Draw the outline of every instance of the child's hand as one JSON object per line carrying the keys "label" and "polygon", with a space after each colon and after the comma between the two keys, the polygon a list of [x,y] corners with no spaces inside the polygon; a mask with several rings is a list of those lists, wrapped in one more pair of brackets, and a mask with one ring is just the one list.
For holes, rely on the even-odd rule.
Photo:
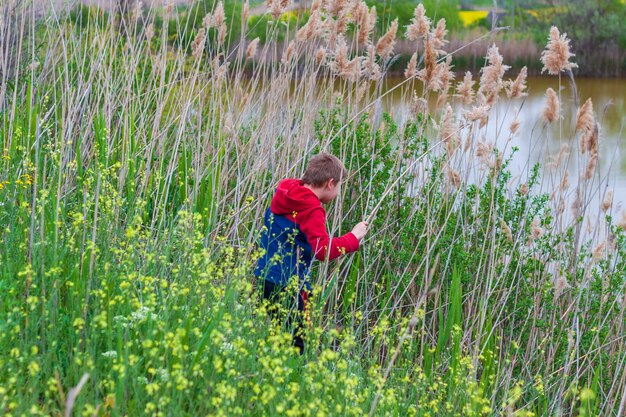
{"label": "child's hand", "polygon": [[363,238],[367,233],[368,222],[360,222],[353,228],[352,233],[356,236],[359,241],[363,239]]}

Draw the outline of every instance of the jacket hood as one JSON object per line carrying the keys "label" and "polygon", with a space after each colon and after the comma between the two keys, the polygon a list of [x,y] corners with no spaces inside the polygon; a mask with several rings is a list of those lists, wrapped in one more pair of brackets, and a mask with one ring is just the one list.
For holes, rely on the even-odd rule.
{"label": "jacket hood", "polygon": [[295,212],[300,213],[311,209],[318,208],[322,206],[321,202],[317,196],[309,189],[304,186],[302,180],[298,179],[283,179],[278,185],[275,193],[271,202],[270,208],[273,213],[277,215],[291,215]]}

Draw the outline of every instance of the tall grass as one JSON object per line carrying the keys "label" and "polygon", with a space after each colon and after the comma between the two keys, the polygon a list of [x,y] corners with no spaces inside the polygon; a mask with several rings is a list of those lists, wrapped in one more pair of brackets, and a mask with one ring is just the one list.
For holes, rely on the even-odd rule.
{"label": "tall grass", "polygon": [[[227,15],[224,29],[217,4],[200,33],[186,34],[187,16],[167,9],[138,11],[120,17],[94,11],[37,20],[25,4],[1,18],[23,43],[2,41],[3,83],[1,107],[0,234],[1,241],[0,406],[3,415],[200,415],[623,415],[626,404],[625,270],[626,220],[605,201],[605,181],[594,169],[592,152],[579,152],[578,143],[592,144],[595,129],[582,127],[560,141],[571,143],[569,153],[556,157],[552,171],[529,165],[525,176],[513,178],[509,168],[516,141],[539,143],[553,131],[543,122],[534,138],[521,138],[505,126],[497,130],[502,137],[483,137],[504,117],[494,104],[505,95],[498,50],[490,50],[471,105],[456,96],[445,53],[445,31],[431,28],[416,38],[416,72],[398,87],[414,112],[399,124],[379,109],[388,92],[384,75],[393,61],[394,35],[374,33],[373,11],[366,7],[350,10],[338,1],[318,9],[302,32],[288,34],[280,23],[269,26],[266,44],[254,55],[245,36],[229,39]],[[359,252],[339,262],[316,264],[306,355],[299,357],[291,347],[289,332],[271,325],[251,274],[264,211],[279,178],[300,175],[309,157],[319,150],[329,150],[344,160],[352,175],[329,212],[330,233],[338,235],[363,218],[371,218],[372,229]],[[590,170],[564,185],[569,158]],[[602,213],[589,234],[584,231],[596,212]],[[177,26],[179,34],[169,38],[168,25]],[[291,40],[278,50],[278,38]],[[271,10],[280,17],[281,1]]]}

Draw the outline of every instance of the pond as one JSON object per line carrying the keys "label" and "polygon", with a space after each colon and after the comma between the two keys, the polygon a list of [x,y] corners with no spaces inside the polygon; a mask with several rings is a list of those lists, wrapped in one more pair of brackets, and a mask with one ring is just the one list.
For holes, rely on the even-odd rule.
{"label": "pond", "polygon": [[[516,119],[521,122],[518,134],[508,145],[509,150],[513,145],[519,148],[510,167],[513,174],[525,176],[529,170],[536,162],[545,167],[551,155],[557,155],[563,143],[569,144],[571,157],[569,163],[570,184],[575,184],[586,166],[578,167],[578,136],[573,133],[577,112],[573,91],[567,79],[562,78],[561,99],[561,112],[563,117],[560,124],[556,122],[547,126],[542,115],[546,102],[545,93],[548,86],[558,92],[559,86],[558,77],[530,77],[527,83],[527,95],[524,99],[508,100],[505,93],[491,113],[486,133],[486,139],[502,149],[508,137],[508,128],[511,122]],[[593,179],[595,185],[601,184],[600,191],[603,196],[606,182],[614,192],[613,212],[618,213],[619,208],[626,207],[626,146],[622,138],[625,119],[626,79],[576,79],[578,99],[581,106],[588,97],[593,100],[593,106],[600,128],[600,146],[597,171]],[[409,104],[401,95],[401,87],[386,95],[381,107],[400,122],[408,118]],[[385,87],[390,89],[405,80],[399,79],[389,79]],[[544,191],[551,192],[550,186],[544,186]],[[574,187],[569,188],[572,195]]]}

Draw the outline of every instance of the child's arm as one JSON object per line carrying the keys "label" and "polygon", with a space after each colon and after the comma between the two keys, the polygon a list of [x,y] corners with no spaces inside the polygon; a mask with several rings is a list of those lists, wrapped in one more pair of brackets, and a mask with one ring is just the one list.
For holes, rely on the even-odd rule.
{"label": "child's arm", "polygon": [[368,222],[364,221],[359,223],[353,228],[352,232],[356,237],[360,242],[367,233]]}
{"label": "child's arm", "polygon": [[326,229],[326,218],[324,209],[320,208],[310,213],[310,215],[299,224],[300,228],[305,235],[312,248],[315,257],[321,261],[325,260],[327,255],[329,260],[334,259],[345,253],[355,252],[359,247],[359,240],[365,235],[367,224],[364,222],[360,223],[350,232],[340,237],[336,237],[331,240]]}

